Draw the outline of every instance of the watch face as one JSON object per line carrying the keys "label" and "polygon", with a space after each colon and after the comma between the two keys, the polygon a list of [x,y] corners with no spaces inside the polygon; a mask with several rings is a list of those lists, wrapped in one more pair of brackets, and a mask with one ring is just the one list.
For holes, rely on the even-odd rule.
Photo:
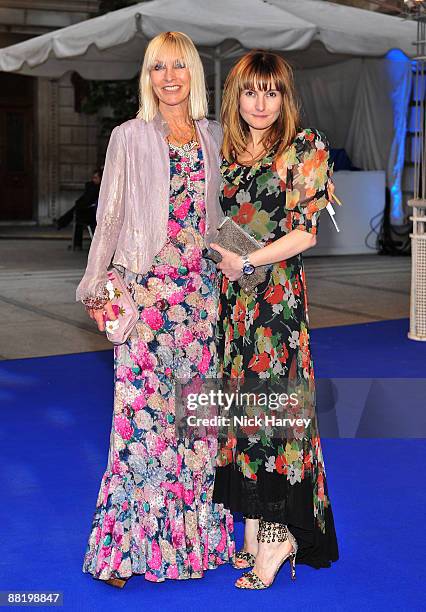
{"label": "watch face", "polygon": [[243,273],[249,275],[250,275],[254,272],[255,268],[252,264],[248,263],[245,263],[243,267]]}

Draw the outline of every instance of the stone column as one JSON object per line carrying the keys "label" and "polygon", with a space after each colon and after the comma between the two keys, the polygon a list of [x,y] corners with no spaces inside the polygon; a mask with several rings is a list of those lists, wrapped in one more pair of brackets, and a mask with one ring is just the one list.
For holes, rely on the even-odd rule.
{"label": "stone column", "polygon": [[53,218],[58,216],[57,206],[59,190],[59,158],[58,135],[58,81],[38,77],[37,82],[36,109],[36,124],[37,128],[35,161],[37,165],[37,208],[36,217],[41,225],[51,224]]}

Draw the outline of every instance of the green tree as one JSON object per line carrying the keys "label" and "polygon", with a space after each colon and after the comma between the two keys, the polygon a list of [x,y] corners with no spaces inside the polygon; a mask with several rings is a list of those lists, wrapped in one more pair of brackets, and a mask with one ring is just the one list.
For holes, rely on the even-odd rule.
{"label": "green tree", "polygon": [[132,5],[136,4],[145,0],[100,0],[97,14],[100,15]]}
{"label": "green tree", "polygon": [[[135,117],[138,107],[138,74],[133,78],[128,80],[110,81],[87,81],[85,89],[85,97],[82,104],[82,111],[88,114],[94,114],[108,106],[111,110],[112,116],[102,117],[102,131],[106,134],[110,132],[112,128],[129,119]],[[100,15],[132,5],[137,4],[142,0],[101,0],[98,11],[95,17]]]}

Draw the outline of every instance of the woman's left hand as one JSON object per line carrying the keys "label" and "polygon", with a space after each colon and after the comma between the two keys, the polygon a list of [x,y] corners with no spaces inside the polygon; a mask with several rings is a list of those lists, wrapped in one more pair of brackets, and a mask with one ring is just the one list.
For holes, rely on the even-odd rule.
{"label": "woman's left hand", "polygon": [[225,276],[231,281],[238,280],[242,275],[242,271],[243,261],[241,256],[221,247],[215,243],[211,243],[210,247],[220,253],[222,260],[217,264],[217,268],[222,271]]}

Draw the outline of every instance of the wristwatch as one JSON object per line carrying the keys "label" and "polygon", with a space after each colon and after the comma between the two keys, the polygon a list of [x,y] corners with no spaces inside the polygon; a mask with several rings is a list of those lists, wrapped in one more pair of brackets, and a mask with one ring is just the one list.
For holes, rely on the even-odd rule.
{"label": "wristwatch", "polygon": [[249,256],[247,254],[242,256],[243,261],[242,272],[247,275],[251,275],[255,271],[255,267],[251,264],[249,260]]}

